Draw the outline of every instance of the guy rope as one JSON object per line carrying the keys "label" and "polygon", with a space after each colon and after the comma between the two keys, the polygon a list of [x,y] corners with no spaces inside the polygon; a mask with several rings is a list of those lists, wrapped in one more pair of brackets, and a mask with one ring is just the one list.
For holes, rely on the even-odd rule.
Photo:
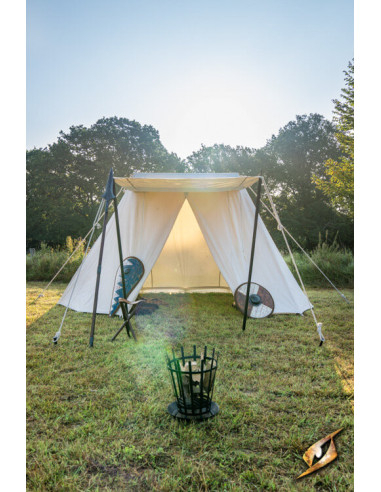
{"label": "guy rope", "polygon": [[[293,254],[286,236],[286,234],[291,238],[304,254],[331,285],[349,305],[349,302],[345,295],[338,289],[320,268],[283,225],[281,222],[268,188],[266,181],[263,178],[263,183],[266,195],[270,203],[271,211],[261,198],[261,203],[270,214],[276,221],[278,230],[281,232],[291,259],[299,280],[301,286],[304,293],[307,298],[310,305],[310,309],[320,338],[320,346],[326,340],[322,333],[322,323],[318,322],[312,305],[306,291],[304,283],[302,279]],[[251,192],[257,197],[257,195],[254,190],[250,187]]]}

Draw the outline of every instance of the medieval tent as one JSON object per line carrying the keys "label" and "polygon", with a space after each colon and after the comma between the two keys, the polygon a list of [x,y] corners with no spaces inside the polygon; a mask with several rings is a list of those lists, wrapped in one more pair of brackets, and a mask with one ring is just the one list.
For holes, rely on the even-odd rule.
{"label": "medieval tent", "polygon": [[[248,277],[255,210],[255,206],[246,189],[257,181],[258,177],[241,176],[235,173],[219,174],[137,173],[127,178],[114,178],[115,183],[124,188],[124,194],[118,206],[122,258],[137,257],[144,265],[144,274],[127,298],[133,302],[140,292],[234,292]],[[270,292],[274,302],[274,313],[301,313],[311,308],[311,304],[299,286],[274,243],[261,218],[259,217],[257,231],[252,281],[263,286]],[[99,237],[64,292],[59,303],[76,311],[92,312],[101,241]],[[104,240],[104,252],[99,284],[99,296],[96,309],[97,313],[109,314],[112,308],[120,265],[115,213],[108,222]]]}

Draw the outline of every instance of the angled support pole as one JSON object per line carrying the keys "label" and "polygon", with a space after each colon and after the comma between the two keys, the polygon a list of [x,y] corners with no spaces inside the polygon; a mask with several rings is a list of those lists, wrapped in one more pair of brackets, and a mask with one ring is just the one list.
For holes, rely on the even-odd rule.
{"label": "angled support pole", "polygon": [[246,326],[248,305],[250,292],[250,286],[251,282],[253,265],[256,240],[258,220],[259,213],[261,192],[262,179],[260,176],[258,180],[257,190],[257,194],[255,206],[255,215],[252,240],[251,253],[248,278],[247,289],[245,302],[244,317],[243,321],[242,330],[245,331]]}
{"label": "angled support pole", "polygon": [[101,241],[98,264],[97,273],[96,284],[94,298],[92,318],[91,329],[90,333],[89,346],[93,347],[95,331],[96,314],[97,308],[100,281],[102,262],[106,230],[108,215],[108,211],[111,200],[115,198],[113,191],[113,171],[111,168],[109,175],[105,191],[102,197],[105,201],[105,210],[102,233]]}

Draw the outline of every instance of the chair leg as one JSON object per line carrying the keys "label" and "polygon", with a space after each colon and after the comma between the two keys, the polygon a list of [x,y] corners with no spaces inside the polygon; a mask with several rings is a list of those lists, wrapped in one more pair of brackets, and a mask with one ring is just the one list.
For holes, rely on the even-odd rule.
{"label": "chair leg", "polygon": [[123,317],[125,321],[128,321],[126,325],[126,323],[123,324],[125,325],[127,334],[129,338],[131,337],[130,332],[130,326],[131,326],[129,321],[131,317],[132,313],[129,313],[124,303],[120,303],[122,312],[123,313]]}
{"label": "chair leg", "polygon": [[113,342],[121,332],[122,331],[126,324],[126,323],[125,321],[115,334],[112,339]]}
{"label": "chair leg", "polygon": [[137,338],[133,328],[130,321],[134,314],[135,309],[134,308],[129,312],[127,311],[126,306],[122,303],[120,303],[121,308],[123,315],[124,321],[122,325],[115,334],[112,339],[113,342],[125,327],[128,337],[134,336],[133,337],[136,342]]}
{"label": "chair leg", "polygon": [[128,321],[128,323],[129,329],[132,334],[133,337],[136,342],[137,340],[137,338],[130,322],[130,318]]}

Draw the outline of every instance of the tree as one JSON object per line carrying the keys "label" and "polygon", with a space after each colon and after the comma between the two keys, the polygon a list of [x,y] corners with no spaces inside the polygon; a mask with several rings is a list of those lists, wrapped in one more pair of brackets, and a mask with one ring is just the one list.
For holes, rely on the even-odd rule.
{"label": "tree", "polygon": [[178,172],[184,170],[184,164],[176,155],[168,152],[160,141],[159,133],[153,127],[123,118],[112,117],[99,119],[95,124],[88,128],[82,125],[72,126],[67,133],[61,132],[57,142],[44,149],[34,149],[27,152],[27,246],[34,246],[44,241],[50,244],[63,244],[67,235],[75,237],[83,236],[91,226],[111,167],[113,167],[116,176],[128,176],[136,171],[159,172]]}
{"label": "tree", "polygon": [[334,113],[334,121],[337,126],[336,137],[341,150],[341,156],[337,159],[328,159],[325,164],[325,175],[322,177],[316,175],[312,178],[316,185],[330,200],[332,204],[338,210],[352,218],[354,213],[354,64],[349,62],[348,69],[345,73],[345,81],[346,85],[341,92],[341,100],[333,100],[335,106]]}
{"label": "tree", "polygon": [[[319,114],[296,116],[295,120],[289,122],[260,149],[237,146],[233,147],[226,145],[203,146],[186,159],[188,170],[195,172],[237,172],[243,175],[258,175],[263,174],[270,189],[284,225],[292,232],[305,247],[312,248],[319,243],[319,233],[325,236],[327,231],[332,239],[338,234],[338,240],[343,245],[353,247],[353,228],[348,220],[331,207],[329,200],[316,186],[311,179],[315,175],[324,177],[325,163],[328,159],[339,159],[341,152],[335,133],[335,126]],[[263,209],[261,213],[275,240],[279,239],[274,222]],[[285,246],[280,238],[278,245]]]}
{"label": "tree", "polygon": [[193,152],[186,160],[188,170],[192,172],[211,172],[215,173],[234,172],[238,172],[243,175],[253,175],[257,174],[256,170],[255,150],[251,148],[239,146],[234,148],[228,145],[218,144],[208,147],[202,145],[200,150]]}
{"label": "tree", "polygon": [[316,187],[312,179],[313,176],[324,177],[325,165],[328,159],[338,160],[342,154],[336,138],[334,125],[319,114],[298,116],[280,129],[277,135],[271,138],[257,156],[262,163],[261,167],[273,193],[275,202],[285,226],[290,229],[307,248],[312,248],[318,243],[319,233],[331,232],[332,239],[339,230],[339,239],[344,245],[352,246],[352,229],[348,221],[333,210],[323,192]]}

